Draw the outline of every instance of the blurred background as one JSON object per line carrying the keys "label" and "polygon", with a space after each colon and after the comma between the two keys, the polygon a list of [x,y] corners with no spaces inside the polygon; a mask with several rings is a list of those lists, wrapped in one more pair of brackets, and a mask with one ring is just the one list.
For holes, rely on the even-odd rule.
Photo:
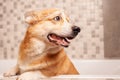
{"label": "blurred background", "polygon": [[0,0],[0,59],[13,59],[17,58],[19,47],[21,40],[24,38],[27,27],[27,26],[24,21],[24,15],[27,11],[36,10],[40,9],[38,10],[49,8],[60,8],[65,10],[69,15],[71,19],[71,23],[72,22],[81,28],[81,32],[73,41],[69,47],[65,49],[69,56],[75,59],[120,59],[120,8],[120,0]]}

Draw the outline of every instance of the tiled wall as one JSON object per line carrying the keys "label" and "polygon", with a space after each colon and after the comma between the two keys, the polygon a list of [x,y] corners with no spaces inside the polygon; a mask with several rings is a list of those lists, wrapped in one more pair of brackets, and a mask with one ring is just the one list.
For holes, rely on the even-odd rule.
{"label": "tiled wall", "polygon": [[81,32],[73,42],[72,42],[70,47],[66,49],[67,52],[69,56],[74,58],[81,59],[100,59],[104,58],[104,46],[103,37],[104,39],[103,32],[103,17],[102,8],[103,10],[102,4],[102,0],[0,0],[0,59],[3,59],[16,58],[17,56],[20,43],[23,38],[27,27],[25,23],[24,22],[24,13],[31,10],[49,8],[53,8],[51,7],[57,8],[61,8],[66,10],[71,18],[72,22],[81,27]]}

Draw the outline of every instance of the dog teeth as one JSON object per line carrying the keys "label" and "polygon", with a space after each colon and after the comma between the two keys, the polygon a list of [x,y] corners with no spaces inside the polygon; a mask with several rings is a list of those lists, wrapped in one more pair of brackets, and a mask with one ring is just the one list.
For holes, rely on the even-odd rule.
{"label": "dog teeth", "polygon": [[66,39],[69,43],[71,40],[70,41],[67,37]]}

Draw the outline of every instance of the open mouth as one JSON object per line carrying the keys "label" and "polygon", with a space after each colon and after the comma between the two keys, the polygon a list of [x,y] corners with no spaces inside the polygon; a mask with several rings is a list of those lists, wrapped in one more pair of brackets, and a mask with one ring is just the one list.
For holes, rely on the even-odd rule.
{"label": "open mouth", "polygon": [[55,43],[56,45],[60,45],[66,47],[68,47],[70,43],[70,40],[74,38],[72,37],[62,37],[57,35],[53,33],[50,34],[49,33],[47,37],[49,41]]}

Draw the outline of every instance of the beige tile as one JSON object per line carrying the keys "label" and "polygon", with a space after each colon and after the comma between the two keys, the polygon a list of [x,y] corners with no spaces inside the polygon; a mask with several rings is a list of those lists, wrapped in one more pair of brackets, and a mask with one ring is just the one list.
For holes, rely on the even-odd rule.
{"label": "beige tile", "polygon": [[[0,46],[1,51],[0,52],[0,59],[4,58],[8,58],[8,59],[12,58],[16,58],[21,40],[22,40],[27,27],[25,23],[24,25],[24,13],[31,10],[48,8],[52,7],[57,8],[62,8],[66,10],[71,18],[71,21],[80,27],[81,27],[81,32],[71,44],[69,48],[66,49],[66,51],[70,57],[76,58],[79,59],[98,59],[96,58],[103,59],[104,57],[104,51],[103,32],[103,28],[102,5],[102,0],[61,0],[25,0],[27,1],[21,0],[20,1],[14,0],[0,0],[1,11],[0,12],[0,16],[2,20],[0,24],[1,27],[0,27],[2,31],[0,31],[1,36],[0,41],[3,41],[3,47]],[[95,48],[98,47],[99,49],[99,51]],[[9,40],[10,42],[8,43],[7,41]],[[97,51],[97,55],[96,53]]]}

